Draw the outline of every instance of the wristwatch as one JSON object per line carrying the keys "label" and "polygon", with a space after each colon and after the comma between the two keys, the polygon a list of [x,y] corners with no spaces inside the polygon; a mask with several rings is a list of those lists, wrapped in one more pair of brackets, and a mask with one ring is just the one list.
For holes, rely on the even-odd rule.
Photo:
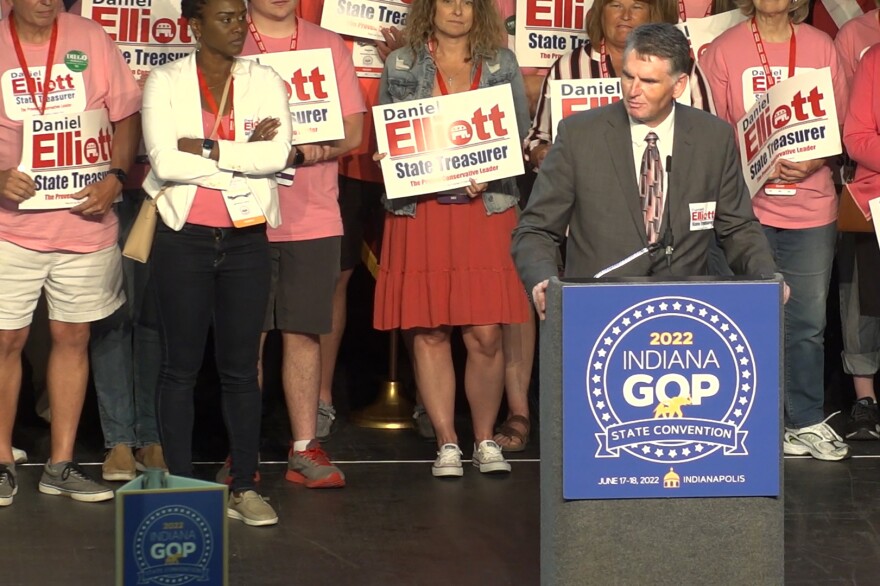
{"label": "wristwatch", "polygon": [[210,158],[212,150],[216,143],[217,142],[213,140],[207,138],[203,140],[202,147],[202,156],[205,158]]}
{"label": "wristwatch", "polygon": [[303,151],[295,147],[292,147],[296,150],[292,164],[292,167],[296,167],[302,165],[305,160],[305,155]]}
{"label": "wristwatch", "polygon": [[107,171],[107,175],[113,175],[119,180],[120,184],[124,186],[126,183],[127,177],[127,173],[123,169],[119,168],[112,168]]}

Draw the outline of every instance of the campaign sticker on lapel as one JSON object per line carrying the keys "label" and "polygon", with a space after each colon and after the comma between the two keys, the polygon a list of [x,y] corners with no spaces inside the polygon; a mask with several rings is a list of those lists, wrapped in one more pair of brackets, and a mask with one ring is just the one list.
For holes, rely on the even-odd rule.
{"label": "campaign sticker on lapel", "polygon": [[690,218],[690,231],[709,230],[714,228],[714,221],[716,202],[701,202],[699,203],[693,203],[689,204]]}

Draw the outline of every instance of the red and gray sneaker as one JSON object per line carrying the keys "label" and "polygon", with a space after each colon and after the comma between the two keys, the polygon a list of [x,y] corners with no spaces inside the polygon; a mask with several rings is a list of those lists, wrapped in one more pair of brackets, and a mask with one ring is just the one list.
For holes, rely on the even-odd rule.
{"label": "red and gray sneaker", "polygon": [[289,453],[288,468],[285,477],[288,481],[306,486],[308,488],[340,488],[345,486],[345,477],[341,470],[331,463],[328,455],[317,440],[311,440],[305,451],[294,451],[292,447]]}
{"label": "red and gray sneaker", "polygon": [[[215,481],[220,484],[225,484],[228,486],[232,484],[231,467],[231,456],[228,456],[224,463],[216,474]],[[256,483],[260,482],[261,478],[259,470],[257,470],[254,475],[253,481]]]}

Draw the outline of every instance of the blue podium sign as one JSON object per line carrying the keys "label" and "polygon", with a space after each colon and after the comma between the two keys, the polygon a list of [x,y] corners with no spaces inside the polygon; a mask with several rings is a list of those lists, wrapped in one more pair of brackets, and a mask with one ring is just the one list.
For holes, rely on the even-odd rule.
{"label": "blue podium sign", "polygon": [[145,475],[128,483],[119,489],[116,496],[117,516],[116,584],[120,586],[149,586],[224,585],[228,583],[227,560],[227,521],[226,512],[227,486],[176,476],[165,476],[160,487],[146,487]]}
{"label": "blue podium sign", "polygon": [[780,429],[779,424],[780,284],[776,282],[727,282],[641,283],[598,283],[587,286],[564,286],[562,292],[563,396],[563,497],[567,499],[597,499],[762,496],[779,496]]}

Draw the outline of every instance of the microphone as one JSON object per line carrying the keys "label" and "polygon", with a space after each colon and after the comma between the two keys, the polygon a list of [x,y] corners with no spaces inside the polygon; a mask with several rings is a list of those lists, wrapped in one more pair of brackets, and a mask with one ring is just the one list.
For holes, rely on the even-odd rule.
{"label": "microphone", "polygon": [[[666,200],[664,206],[664,216],[665,230],[661,242],[661,247],[665,247],[665,252],[667,263],[667,267],[671,269],[672,255],[674,248],[674,236],[672,231],[670,211],[670,199],[669,186],[667,186]],[[672,160],[672,155],[666,156],[666,168],[667,178],[670,179],[669,183],[671,186]]]}

